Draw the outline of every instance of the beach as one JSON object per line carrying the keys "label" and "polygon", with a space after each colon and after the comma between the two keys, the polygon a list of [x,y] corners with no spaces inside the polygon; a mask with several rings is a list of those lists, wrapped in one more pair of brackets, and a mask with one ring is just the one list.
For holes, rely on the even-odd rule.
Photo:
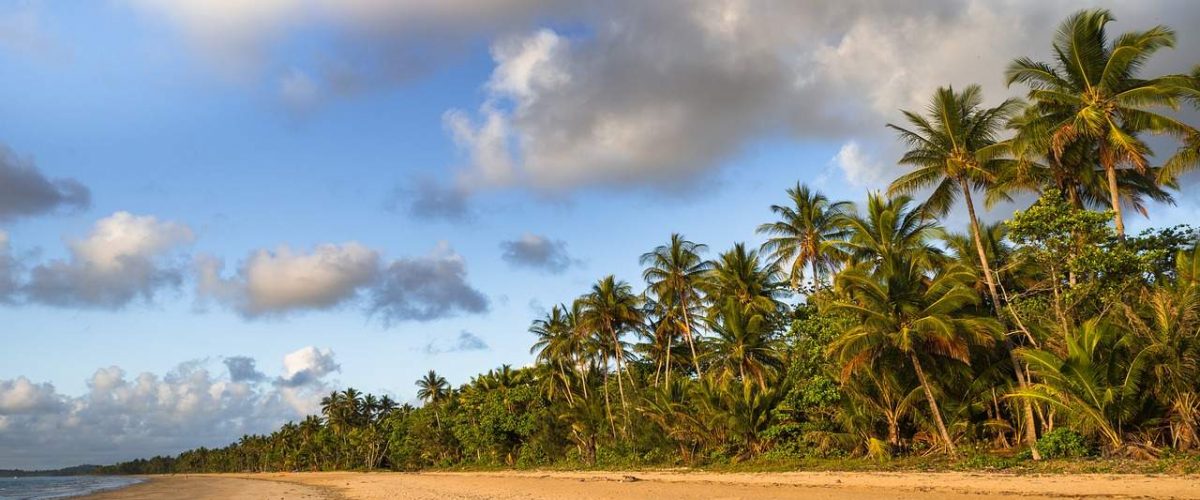
{"label": "beach", "polygon": [[624,500],[635,498],[707,499],[711,498],[746,499],[824,498],[850,500],[880,498],[962,499],[1009,496],[1027,498],[1155,498],[1200,499],[1200,476],[1084,474],[1056,475],[1017,475],[998,473],[929,473],[797,472],[775,473],[643,472],[571,472],[506,471],[500,472],[355,473],[345,472],[150,476],[144,484],[85,497],[91,500],[145,500],[163,498],[226,499],[276,498],[339,499],[543,499],[580,498],[602,500]]}

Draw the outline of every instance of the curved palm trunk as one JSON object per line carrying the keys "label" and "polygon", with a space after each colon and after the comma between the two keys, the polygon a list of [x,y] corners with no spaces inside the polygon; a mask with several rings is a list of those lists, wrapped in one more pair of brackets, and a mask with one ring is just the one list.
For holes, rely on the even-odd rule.
{"label": "curved palm trunk", "polygon": [[1123,241],[1125,237],[1125,231],[1122,211],[1120,204],[1120,196],[1117,175],[1117,170],[1114,161],[1110,158],[1109,149],[1102,140],[1100,147],[1100,160],[1106,173],[1111,205],[1114,215],[1115,228],[1119,238]]}
{"label": "curved palm trunk", "polygon": [[[965,179],[960,178],[959,182],[968,211],[974,243],[992,302],[993,310],[999,321],[1004,321],[1000,306],[1001,302],[998,294],[996,280],[983,244],[980,227],[974,206],[971,191]],[[1034,418],[1030,402],[1024,400],[1022,404],[1023,416],[1027,424],[1024,427],[1024,438],[1031,450],[1032,457],[1036,460],[1040,460],[1041,456],[1036,447],[1037,435],[1034,426]],[[1027,388],[1027,382],[1016,354],[1011,340],[1006,333],[1004,339],[1004,344],[1014,370],[1019,386],[1023,389]]]}
{"label": "curved palm trunk", "polygon": [[625,417],[622,428],[623,430],[627,430],[629,416],[627,403],[623,386],[622,376],[623,368],[623,349],[614,328],[610,323],[607,327],[614,342],[614,349],[616,356],[616,362],[618,387],[621,400],[622,410]]}
{"label": "curved palm trunk", "polygon": [[671,351],[673,346],[673,333],[668,333],[668,336],[666,349],[665,372],[665,380],[664,385],[668,387],[670,386]]}
{"label": "curved palm trunk", "polygon": [[[991,264],[988,260],[988,254],[983,247],[983,236],[979,234],[979,220],[974,209],[974,201],[971,196],[971,187],[967,185],[966,179],[959,179],[959,186],[962,190],[962,199],[966,200],[967,208],[967,215],[971,217],[971,232],[979,259],[979,265],[983,270],[984,282],[988,283],[988,292],[991,296],[991,306],[996,315],[996,319],[1003,321],[1003,316],[1000,312],[1000,295],[996,290],[996,277],[991,272]],[[1020,405],[1025,418],[1025,441],[1033,455],[1034,460],[1042,460],[1042,453],[1037,452],[1038,430],[1033,428],[1033,409],[1030,402],[1026,401]],[[1008,360],[1013,363],[1013,371],[1016,375],[1016,383],[1022,388],[1027,388],[1028,382],[1025,378],[1025,372],[1021,370],[1021,362],[1016,357],[1012,339],[1004,334],[1004,350],[1008,350]]]}
{"label": "curved palm trunk", "polygon": [[685,292],[681,292],[681,307],[683,308],[684,330],[685,338],[688,344],[698,379],[702,377],[702,372],[698,361],[698,357],[695,348],[692,333],[690,315],[688,308],[688,294]]}
{"label": "curved palm trunk", "polygon": [[612,430],[612,434],[615,440],[617,435],[615,423],[611,410],[611,406],[608,385],[608,370],[606,365],[603,369],[603,387],[602,385],[605,407],[605,412],[610,424]]}
{"label": "curved palm trunk", "polygon": [[914,353],[910,353],[910,357],[926,398],[940,434],[947,447],[948,453],[952,456],[956,456],[957,452],[943,420],[940,410],[919,360]]}
{"label": "curved palm trunk", "polygon": [[568,398],[568,402],[570,406],[574,406],[574,398],[571,389],[570,385],[570,381],[567,376],[567,375],[560,358],[557,362],[557,365],[559,369]]}

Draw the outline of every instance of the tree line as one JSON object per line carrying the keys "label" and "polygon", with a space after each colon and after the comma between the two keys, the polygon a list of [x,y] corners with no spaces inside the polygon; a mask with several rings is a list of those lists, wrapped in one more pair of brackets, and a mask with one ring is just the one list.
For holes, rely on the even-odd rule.
{"label": "tree line", "polygon": [[[1027,96],[986,107],[980,86],[938,88],[924,111],[903,111],[904,123],[888,125],[908,148],[898,163],[905,170],[884,192],[870,193],[864,202],[835,201],[801,184],[786,190],[787,202],[771,207],[775,219],[756,228],[766,239],[759,249],[739,243],[720,253],[677,233],[641,257],[643,285],[604,276],[581,296],[553,307],[530,325],[536,362],[525,369],[503,365],[454,388],[433,370],[417,382],[420,408],[348,389],[324,397],[320,414],[226,446],[108,466],[107,472],[149,473],[421,468],[467,464],[516,466],[698,464],[769,457],[960,455],[963,448],[1028,459],[1096,454],[1142,458],[1196,450],[1200,439],[1200,233],[1186,225],[1126,235],[1127,209],[1145,213],[1147,201],[1171,202],[1181,175],[1200,166],[1200,132],[1181,118],[1180,109],[1200,107],[1200,65],[1189,74],[1143,76],[1142,69],[1157,51],[1174,46],[1175,33],[1165,25],[1109,36],[1110,11],[1081,10],[1063,21],[1052,41],[1051,61],[1015,58],[1004,73]],[[1032,204],[1001,223],[981,222],[978,206],[1032,199]],[[1147,140],[1163,135],[1170,151],[1159,160]],[[944,225],[954,215],[968,221],[961,233]]]}

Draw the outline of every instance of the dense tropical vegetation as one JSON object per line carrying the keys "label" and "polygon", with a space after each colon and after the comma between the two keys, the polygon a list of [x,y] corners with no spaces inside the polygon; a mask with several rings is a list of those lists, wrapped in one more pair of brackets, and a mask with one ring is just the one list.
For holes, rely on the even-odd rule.
{"label": "dense tropical vegetation", "polygon": [[[1199,165],[1200,132],[1180,119],[1181,108],[1200,105],[1200,67],[1186,75],[1140,75],[1151,55],[1174,44],[1175,33],[1163,26],[1109,37],[1109,11],[1089,9],[1066,19],[1054,37],[1052,62],[1016,58],[1006,72],[1009,83],[1027,90],[1026,100],[1010,99],[988,108],[979,86],[937,88],[925,111],[904,111],[905,124],[889,125],[907,147],[895,183],[861,203],[834,201],[802,184],[786,190],[785,204],[770,207],[777,219],[757,227],[767,240],[759,249],[739,243],[720,253],[676,233],[641,257],[643,285],[605,276],[579,297],[556,306],[530,326],[536,363],[521,369],[503,365],[454,388],[433,370],[416,382],[420,408],[348,389],[326,396],[319,415],[228,446],[115,465],[110,471],[139,472],[414,469],[465,464],[513,466],[564,464],[577,466],[699,464],[759,458],[936,455],[959,456],[965,448],[1023,460],[1092,454],[1141,458],[1192,452],[1200,446],[1200,231],[1181,226],[1126,235],[1126,208],[1145,212],[1145,200],[1170,201],[1180,176]],[[1006,221],[988,224],[978,207],[1018,199],[1028,204]],[[1158,134],[1171,141],[1156,157],[1148,139]]]}

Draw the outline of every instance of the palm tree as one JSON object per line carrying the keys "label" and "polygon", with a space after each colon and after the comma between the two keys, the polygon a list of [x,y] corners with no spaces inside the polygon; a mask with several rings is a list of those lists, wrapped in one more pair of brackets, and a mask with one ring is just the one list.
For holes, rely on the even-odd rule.
{"label": "palm tree", "polygon": [[429,404],[434,404],[439,402],[449,395],[448,389],[449,385],[446,379],[438,374],[433,370],[428,370],[430,371],[415,383],[418,388],[417,397]]}
{"label": "palm tree", "polygon": [[1140,132],[1166,133],[1185,138],[1196,135],[1196,130],[1172,117],[1151,110],[1155,108],[1176,108],[1190,78],[1181,74],[1142,79],[1136,73],[1160,49],[1174,46],[1176,33],[1162,24],[1148,30],[1123,33],[1109,44],[1105,26],[1116,18],[1105,8],[1079,11],[1062,23],[1053,41],[1054,64],[1020,58],[1012,62],[1007,71],[1007,84],[1021,83],[1029,87],[1029,98],[1037,108],[1049,134],[1052,156],[1060,157],[1072,146],[1081,142],[1094,151],[1107,180],[1107,189],[1118,235],[1125,236],[1118,171],[1128,167],[1140,173],[1148,173],[1151,148],[1137,136]]}
{"label": "palm tree", "polygon": [[[1009,99],[994,107],[984,109],[982,91],[978,85],[970,85],[959,94],[951,87],[938,88],[928,106],[925,117],[913,111],[903,111],[911,128],[888,124],[909,147],[899,163],[912,166],[915,170],[896,179],[889,188],[889,194],[911,194],[922,189],[933,188],[922,209],[929,216],[944,217],[960,195],[969,217],[970,233],[994,312],[998,319],[1002,319],[1000,296],[972,196],[972,189],[991,188],[997,179],[997,171],[1003,167],[1003,160],[988,157],[987,150],[997,143],[997,134],[1020,105],[1019,101]],[[1035,457],[1041,458],[1036,448],[1036,432],[1031,424],[1025,428],[1025,438]],[[1014,371],[1021,387],[1027,386],[1023,371],[1015,355],[1010,355]],[[1024,414],[1032,425],[1033,412],[1027,405]],[[1005,336],[1007,351],[1012,352],[1012,342]]]}
{"label": "palm tree", "polygon": [[[654,251],[641,255],[640,262],[643,266],[647,266],[643,272],[643,277],[649,285],[649,289],[659,300],[672,305],[672,313],[677,312],[681,323],[684,338],[688,345],[697,376],[703,376],[696,351],[691,318],[691,311],[698,301],[700,285],[707,272],[712,268],[712,264],[700,257],[707,249],[706,245],[691,242],[678,233],[672,233],[669,243],[656,247]],[[669,365],[666,379],[669,379]]]}
{"label": "palm tree", "polygon": [[[625,356],[622,335],[631,328],[640,327],[644,318],[640,303],[641,299],[633,293],[629,283],[617,280],[610,274],[593,285],[591,292],[580,298],[581,306],[581,316],[578,320],[588,330],[607,336],[610,352],[615,358],[618,386],[623,407],[628,421],[627,403],[622,378]],[[632,381],[631,374],[627,374]]]}
{"label": "palm tree", "polygon": [[710,320],[716,319],[726,302],[732,300],[749,312],[767,317],[774,315],[782,305],[779,298],[783,290],[783,284],[779,280],[779,272],[776,266],[763,265],[756,250],[747,250],[745,243],[736,243],[730,250],[723,253],[711,264],[711,269],[702,285],[709,303],[708,314]]}
{"label": "palm tree", "polygon": [[838,260],[836,248],[828,243],[842,239],[845,231],[841,217],[852,209],[853,205],[845,200],[832,203],[820,192],[810,190],[807,185],[798,184],[786,190],[792,206],[772,205],[771,209],[781,220],[760,225],[755,232],[771,236],[761,247],[761,251],[768,253],[776,265],[786,269],[791,287],[799,291],[806,267],[810,268],[814,289],[818,286],[820,279],[833,271]]}
{"label": "palm tree", "polygon": [[756,381],[760,389],[766,390],[768,378],[783,371],[784,366],[774,334],[764,316],[746,310],[734,301],[729,300],[721,308],[718,316],[711,326],[715,335],[710,341],[713,360],[712,365],[723,371],[725,378],[737,378],[745,384]]}
{"label": "palm tree", "polygon": [[562,306],[555,305],[544,319],[535,320],[531,326],[529,331],[537,336],[537,340],[530,349],[531,354],[536,353],[536,359],[540,362],[547,363],[555,366],[558,371],[568,399],[568,404],[574,405],[574,398],[571,388],[571,382],[564,365],[564,360],[572,361],[577,348],[576,337],[565,310]]}
{"label": "palm tree", "polygon": [[903,111],[912,129],[892,124],[887,125],[896,131],[909,148],[900,160],[901,164],[914,166],[915,170],[896,179],[889,187],[889,194],[909,194],[932,187],[929,197],[922,205],[922,210],[928,217],[944,217],[960,196],[966,207],[969,218],[972,237],[994,308],[999,311],[999,295],[980,232],[980,227],[972,195],[972,188],[986,188],[995,178],[996,162],[980,157],[980,151],[994,144],[997,132],[1003,128],[1005,121],[1015,110],[1020,102],[1010,99],[993,108],[982,108],[982,91],[978,85],[970,85],[959,94],[951,86],[937,89],[927,109],[927,117],[911,111]]}
{"label": "palm tree", "polygon": [[971,345],[989,345],[1001,329],[993,319],[966,315],[963,310],[978,303],[979,298],[970,285],[976,278],[967,267],[952,265],[929,278],[916,259],[886,267],[884,271],[873,272],[861,265],[845,270],[835,278],[834,298],[828,299],[824,305],[831,312],[847,314],[856,319],[856,323],[829,347],[843,364],[843,378],[862,369],[878,369],[873,362],[894,353],[907,358],[921,386],[937,429],[948,451],[953,455],[956,450],[942,416],[925,365],[943,359],[969,364]]}
{"label": "palm tree", "polygon": [[846,215],[842,219],[848,230],[846,238],[834,243],[844,252],[849,263],[866,264],[871,270],[880,270],[901,257],[915,260],[927,268],[934,268],[943,258],[942,252],[930,242],[938,235],[939,229],[935,222],[924,217],[920,210],[913,209],[911,197],[904,195],[889,197],[876,192],[868,194],[866,212],[862,214],[854,213]]}

